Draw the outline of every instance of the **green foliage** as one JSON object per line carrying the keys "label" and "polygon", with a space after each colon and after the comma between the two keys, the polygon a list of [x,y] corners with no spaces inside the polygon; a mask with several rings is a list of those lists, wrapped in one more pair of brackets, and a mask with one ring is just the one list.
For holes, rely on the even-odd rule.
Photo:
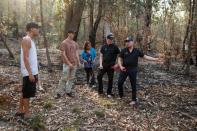
{"label": "green foliage", "polygon": [[48,109],[52,108],[53,104],[53,103],[51,100],[47,100],[44,104],[44,106],[43,104],[44,109]]}
{"label": "green foliage", "polygon": [[65,126],[64,131],[75,131],[77,130],[73,127],[66,127]]}
{"label": "green foliage", "polygon": [[94,113],[98,118],[104,118],[105,116],[105,111],[103,110],[99,111],[101,110],[95,110]]}
{"label": "green foliage", "polygon": [[35,116],[30,120],[30,123],[31,127],[35,130],[44,131],[46,129],[45,125],[43,121],[44,121],[43,116],[42,116],[39,114]]}
{"label": "green foliage", "polygon": [[78,107],[74,107],[72,110],[73,113],[80,114],[81,113],[81,109]]}

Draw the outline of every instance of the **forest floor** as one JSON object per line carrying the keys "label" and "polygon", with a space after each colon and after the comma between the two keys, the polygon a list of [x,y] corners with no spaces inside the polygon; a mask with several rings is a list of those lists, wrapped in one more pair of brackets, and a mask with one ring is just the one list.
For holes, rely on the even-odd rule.
{"label": "forest floor", "polygon": [[[75,97],[71,98],[65,95],[59,99],[54,99],[54,91],[57,89],[59,80],[61,75],[61,68],[54,67],[53,73],[49,73],[45,68],[40,68],[40,77],[42,88],[45,90],[38,90],[37,95],[31,102],[32,119],[30,123],[16,118],[14,116],[18,106],[18,101],[20,97],[21,79],[20,71],[18,66],[13,64],[8,58],[4,57],[3,56],[0,67],[0,131],[13,131],[17,130],[21,131],[26,130],[41,130],[54,131],[58,130],[63,131],[71,131],[75,130],[86,131],[86,130],[95,131],[114,130],[112,131],[137,130],[143,131],[152,130],[165,131],[169,130],[182,131],[197,131],[197,125],[197,72],[196,67],[192,67],[192,75],[187,77],[179,73],[165,71],[162,65],[144,61],[140,61],[139,65],[138,83],[137,81],[139,103],[138,107],[134,108],[129,105],[131,98],[131,90],[128,79],[125,84],[125,97],[119,101],[117,91],[117,81],[118,73],[115,74],[114,81],[114,91],[115,97],[113,98],[102,97],[98,96],[96,88],[85,86],[85,74],[82,68],[77,71],[77,78],[76,85],[74,89],[75,93]],[[104,87],[106,91],[107,80],[105,75],[104,82]],[[2,62],[3,59],[7,61]]]}

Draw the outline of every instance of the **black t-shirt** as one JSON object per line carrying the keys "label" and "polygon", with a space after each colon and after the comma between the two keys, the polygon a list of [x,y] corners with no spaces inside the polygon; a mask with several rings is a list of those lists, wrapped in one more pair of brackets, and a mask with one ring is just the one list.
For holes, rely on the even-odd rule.
{"label": "black t-shirt", "polygon": [[130,52],[128,48],[125,48],[121,50],[119,57],[121,57],[123,61],[123,66],[127,68],[137,68],[138,64],[138,57],[144,57],[144,53],[141,51],[135,48],[131,51],[133,52]]}
{"label": "black t-shirt", "polygon": [[111,44],[109,45],[106,44],[102,46],[100,51],[103,55],[103,63],[102,63],[104,67],[109,67],[114,65],[116,61],[117,57],[117,56],[120,52],[119,48],[114,44]]}

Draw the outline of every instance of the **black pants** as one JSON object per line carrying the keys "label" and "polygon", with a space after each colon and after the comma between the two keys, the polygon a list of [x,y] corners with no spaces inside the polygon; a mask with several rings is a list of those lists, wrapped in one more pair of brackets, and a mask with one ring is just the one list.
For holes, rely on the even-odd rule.
{"label": "black pants", "polygon": [[[95,80],[94,73],[92,68],[84,68],[86,73],[86,77],[87,83],[88,84],[94,85],[95,84]],[[90,78],[91,76],[91,80]]]}
{"label": "black pants", "polygon": [[98,80],[98,86],[99,84],[98,89],[98,93],[101,94],[103,93],[103,83],[102,79],[104,74],[107,73],[108,77],[108,85],[107,94],[111,94],[112,93],[113,79],[114,73],[114,69],[113,69],[110,67],[106,68],[104,68],[99,70],[97,78]]}
{"label": "black pants", "polygon": [[118,84],[119,96],[122,97],[123,97],[123,85],[127,77],[128,76],[129,76],[130,82],[132,89],[132,101],[136,101],[136,93],[137,95],[136,86],[136,81],[137,73],[137,69],[128,69],[128,70],[124,72],[122,70],[119,75]]}

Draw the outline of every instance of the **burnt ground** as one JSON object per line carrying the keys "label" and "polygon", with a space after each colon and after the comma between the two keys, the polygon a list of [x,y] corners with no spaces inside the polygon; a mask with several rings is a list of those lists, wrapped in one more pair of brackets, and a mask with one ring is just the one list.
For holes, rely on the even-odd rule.
{"label": "burnt ground", "polygon": [[[77,71],[77,78],[76,85],[74,89],[76,97],[72,98],[67,97],[66,95],[59,99],[54,99],[54,92],[57,88],[61,73],[61,69],[56,67],[52,73],[47,72],[46,68],[41,68],[40,73],[41,86],[45,90],[38,90],[36,98],[32,99],[31,110],[33,119],[29,122],[15,118],[14,115],[18,106],[18,100],[20,96],[21,79],[19,67],[8,60],[5,62],[6,57],[0,66],[0,130],[5,131],[20,130],[18,131],[27,130],[41,130],[54,131],[58,130],[62,131],[83,130],[99,131],[110,130],[116,131],[133,130],[153,130],[164,131],[177,130],[186,131],[190,130],[193,131],[197,130],[197,82],[196,67],[192,67],[192,72],[191,76],[186,76],[182,75],[181,70],[179,72],[178,69],[179,65],[170,72],[165,71],[163,66],[152,62],[140,61],[139,65],[138,83],[137,81],[139,103],[138,107],[134,108],[129,105],[131,98],[131,89],[128,80],[125,84],[125,97],[121,100],[117,99],[117,81],[118,73],[115,74],[114,83],[114,91],[115,97],[110,99],[105,97],[99,97],[96,88],[85,86],[85,74],[82,68]],[[106,89],[107,78],[105,76],[104,81],[104,88]]]}

